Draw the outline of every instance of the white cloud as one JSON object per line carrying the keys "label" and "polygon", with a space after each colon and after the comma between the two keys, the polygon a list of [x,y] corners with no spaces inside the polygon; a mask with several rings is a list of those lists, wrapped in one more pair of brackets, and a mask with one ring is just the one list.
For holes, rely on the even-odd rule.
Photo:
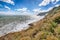
{"label": "white cloud", "polygon": [[40,11],[43,11],[39,9],[41,8],[36,8],[38,9],[33,9],[33,12],[36,16],[39,12],[40,14]]}
{"label": "white cloud", "polygon": [[28,9],[26,8],[22,8],[20,9],[16,9],[16,11],[28,11]]}
{"label": "white cloud", "polygon": [[30,9],[29,11],[27,8],[19,8],[21,9],[14,9],[19,12],[17,13],[20,13],[22,15],[31,15]]}
{"label": "white cloud", "polygon": [[9,10],[11,9],[7,6],[4,7]]}
{"label": "white cloud", "polygon": [[11,0],[0,0],[1,1],[9,3],[13,5],[14,5],[14,2]]}
{"label": "white cloud", "polygon": [[50,2],[54,4],[55,4],[59,1],[60,1],[60,0],[43,0],[39,5],[40,6],[45,6],[49,4]]}
{"label": "white cloud", "polygon": [[10,10],[6,11],[0,11],[0,15],[32,15],[32,12],[26,8],[16,9],[15,11],[11,11],[9,7],[6,6],[4,7]]}
{"label": "white cloud", "polygon": [[60,0],[51,0],[52,3],[55,4],[60,1]]}
{"label": "white cloud", "polygon": [[49,4],[50,2],[50,0],[44,0],[38,5],[41,6],[45,6]]}
{"label": "white cloud", "polygon": [[56,5],[54,6],[56,7],[60,6],[60,4],[58,4]]}
{"label": "white cloud", "polygon": [[5,11],[7,12],[3,11],[0,11],[0,15],[16,15],[16,13],[12,11]]}
{"label": "white cloud", "polygon": [[51,7],[46,10],[41,10],[41,8],[33,9],[33,13],[36,15],[43,12],[47,12],[53,9],[53,7]]}

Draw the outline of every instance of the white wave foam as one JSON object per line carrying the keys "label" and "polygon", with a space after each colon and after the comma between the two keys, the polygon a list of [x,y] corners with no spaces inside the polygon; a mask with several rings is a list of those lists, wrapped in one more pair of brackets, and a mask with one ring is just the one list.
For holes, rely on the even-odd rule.
{"label": "white wave foam", "polygon": [[39,20],[45,17],[43,16],[34,16],[35,19],[33,20],[28,20],[25,22],[20,23],[16,22],[13,22],[8,24],[1,28],[0,29],[0,36],[3,36],[9,33],[16,32],[27,29],[28,27],[29,29],[29,25],[28,24]]}

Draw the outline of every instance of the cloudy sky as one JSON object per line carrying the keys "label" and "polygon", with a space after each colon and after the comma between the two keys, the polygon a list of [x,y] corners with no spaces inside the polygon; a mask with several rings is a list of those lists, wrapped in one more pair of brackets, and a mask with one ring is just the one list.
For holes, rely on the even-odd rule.
{"label": "cloudy sky", "polygon": [[0,0],[0,15],[3,15],[1,14],[6,15],[19,15],[24,14],[22,15],[26,14],[24,15],[31,14],[36,15],[41,12],[45,12],[50,10],[54,7],[56,7],[60,5],[60,0]]}

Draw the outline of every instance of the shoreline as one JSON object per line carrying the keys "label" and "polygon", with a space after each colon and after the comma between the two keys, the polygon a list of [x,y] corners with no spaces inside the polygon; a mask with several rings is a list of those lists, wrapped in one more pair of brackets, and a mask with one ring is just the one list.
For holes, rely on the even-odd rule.
{"label": "shoreline", "polygon": [[27,20],[27,22],[24,23],[18,23],[15,25],[17,27],[11,28],[11,27],[8,27],[9,25],[12,25],[12,27],[14,26],[12,25],[13,23],[10,24],[9,25],[7,24],[8,26],[6,27],[6,30],[4,26],[2,29],[0,29],[1,31],[0,31],[0,37],[3,36],[9,33],[14,33],[14,32],[18,32],[23,30],[25,30],[29,28],[29,25],[28,24],[39,21],[40,19],[43,19],[44,17],[41,18],[40,17],[33,20]]}

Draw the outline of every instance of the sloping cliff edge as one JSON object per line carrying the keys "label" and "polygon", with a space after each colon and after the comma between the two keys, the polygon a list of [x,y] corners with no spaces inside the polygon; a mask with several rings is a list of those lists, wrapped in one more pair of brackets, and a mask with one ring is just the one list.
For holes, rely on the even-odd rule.
{"label": "sloping cliff edge", "polygon": [[19,32],[11,33],[8,34],[4,36],[0,37],[0,40],[60,40],[60,6],[58,7],[53,8],[50,12],[49,10],[47,17],[46,15],[45,18],[44,18],[39,21],[29,24],[30,27],[26,30],[23,30]]}

